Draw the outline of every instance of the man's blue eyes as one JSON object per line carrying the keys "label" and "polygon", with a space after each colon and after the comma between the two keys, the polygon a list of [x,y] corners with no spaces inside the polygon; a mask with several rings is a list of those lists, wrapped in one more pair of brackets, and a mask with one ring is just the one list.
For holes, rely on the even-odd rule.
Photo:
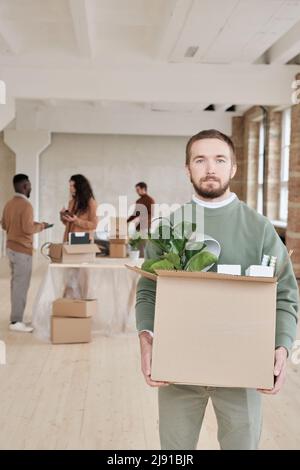
{"label": "man's blue eyes", "polygon": [[[202,159],[198,159],[197,161],[196,159],[196,163],[202,163],[206,160]],[[217,163],[225,163],[225,160],[221,159],[220,160],[216,160]]]}

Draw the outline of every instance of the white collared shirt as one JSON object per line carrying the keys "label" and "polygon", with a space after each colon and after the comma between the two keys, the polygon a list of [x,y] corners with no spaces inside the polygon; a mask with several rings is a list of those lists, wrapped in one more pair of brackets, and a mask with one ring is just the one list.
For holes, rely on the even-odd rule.
{"label": "white collared shirt", "polygon": [[31,203],[28,197],[21,193],[15,193],[14,196],[16,197],[20,197],[24,199],[30,204],[31,204]]}
{"label": "white collared shirt", "polygon": [[230,193],[230,195],[225,200],[218,202],[210,202],[204,201],[200,199],[195,195],[192,196],[192,200],[199,205],[206,208],[216,209],[222,207],[223,207],[229,204],[237,197],[235,193]]}

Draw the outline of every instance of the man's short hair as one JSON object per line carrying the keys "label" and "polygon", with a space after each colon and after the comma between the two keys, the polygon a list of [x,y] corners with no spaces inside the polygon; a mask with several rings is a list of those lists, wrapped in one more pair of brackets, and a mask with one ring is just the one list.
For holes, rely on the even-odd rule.
{"label": "man's short hair", "polygon": [[140,187],[141,189],[145,189],[147,192],[147,184],[144,182],[140,182],[136,184],[136,187]]}
{"label": "man's short hair", "polygon": [[29,177],[27,175],[23,174],[16,174],[13,178],[13,183],[14,187],[16,187],[25,182],[29,182]]}
{"label": "man's short hair", "polygon": [[236,160],[235,149],[233,142],[228,136],[217,130],[213,129],[208,129],[210,130],[204,130],[192,136],[187,143],[186,148],[186,165],[188,166],[190,162],[191,156],[191,148],[194,143],[194,142],[205,139],[217,139],[222,141],[226,143],[229,147],[231,151],[232,164],[236,164]]}

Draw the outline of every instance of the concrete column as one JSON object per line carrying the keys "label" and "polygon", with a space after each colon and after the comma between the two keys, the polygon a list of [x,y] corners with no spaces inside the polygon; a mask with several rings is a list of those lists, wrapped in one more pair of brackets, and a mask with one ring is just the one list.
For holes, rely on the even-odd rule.
{"label": "concrete column", "polygon": [[[294,251],[292,259],[294,268],[297,278],[300,278],[300,103],[292,106],[291,121],[291,138],[290,153],[289,176],[288,216],[288,220],[286,236],[286,242],[289,249],[293,249]],[[297,74],[295,79],[300,80],[300,74]]]}
{"label": "concrete column", "polygon": [[[30,199],[34,209],[34,217],[36,221],[39,221],[39,159],[40,155],[49,145],[51,141],[51,136],[50,132],[43,130],[33,130],[35,131],[26,130],[4,129],[4,141],[16,155],[16,173],[24,173],[28,175],[32,184],[32,191]],[[37,237],[36,236],[34,246],[37,247],[38,243]]]}

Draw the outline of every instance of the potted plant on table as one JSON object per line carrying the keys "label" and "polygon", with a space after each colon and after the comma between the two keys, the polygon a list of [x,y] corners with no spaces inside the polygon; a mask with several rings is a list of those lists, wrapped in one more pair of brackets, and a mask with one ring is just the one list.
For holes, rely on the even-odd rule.
{"label": "potted plant on table", "polygon": [[130,249],[129,254],[129,258],[132,260],[136,260],[139,258],[140,254],[140,250],[139,250],[142,240],[141,236],[138,234],[136,234],[130,238],[128,244],[129,242]]}

